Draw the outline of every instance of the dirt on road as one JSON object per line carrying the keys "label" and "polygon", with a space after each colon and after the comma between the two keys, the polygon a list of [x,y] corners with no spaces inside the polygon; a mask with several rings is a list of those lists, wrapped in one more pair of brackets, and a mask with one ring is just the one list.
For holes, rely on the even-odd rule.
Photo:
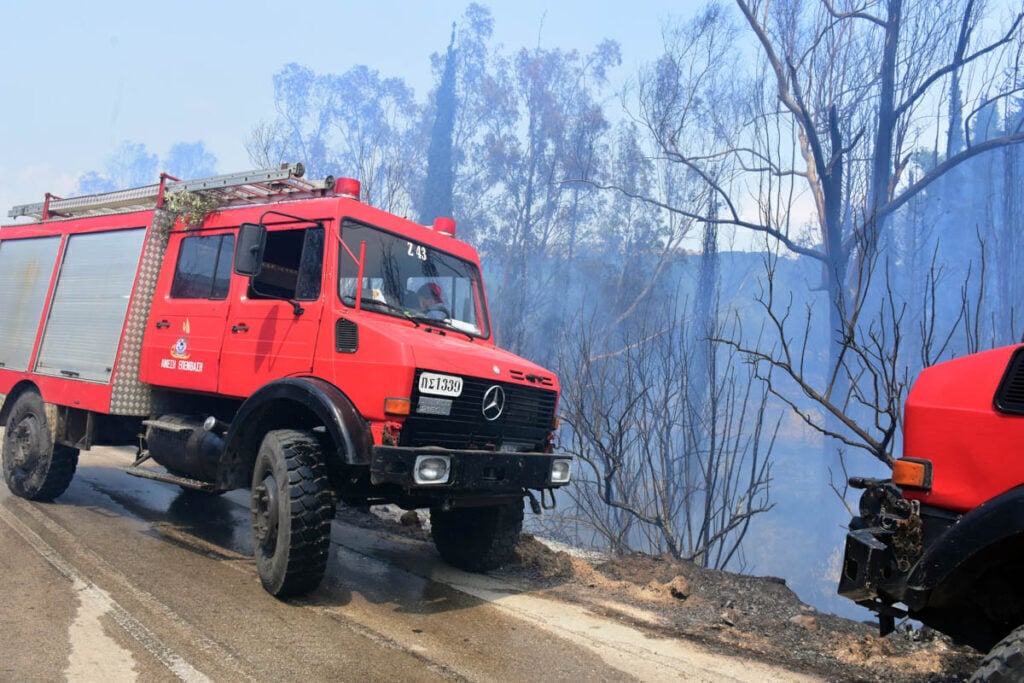
{"label": "dirt on road", "polygon": [[[492,574],[529,593],[581,605],[591,611],[641,629],[655,637],[687,639],[729,656],[747,655],[754,659],[819,676],[829,680],[931,682],[966,681],[979,663],[982,655],[928,628],[917,629],[905,624],[888,637],[879,637],[876,625],[821,613],[801,601],[781,578],[745,576],[701,567],[665,556],[654,557],[638,553],[594,562],[560,551],[524,532],[517,549],[516,561]],[[348,522],[429,541],[429,526],[424,515],[383,511],[374,516],[344,508],[339,514]]]}

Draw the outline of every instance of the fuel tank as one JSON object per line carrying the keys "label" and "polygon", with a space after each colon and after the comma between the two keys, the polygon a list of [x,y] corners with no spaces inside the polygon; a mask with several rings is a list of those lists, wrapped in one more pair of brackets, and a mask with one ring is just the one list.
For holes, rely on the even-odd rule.
{"label": "fuel tank", "polygon": [[146,441],[150,456],[171,473],[209,482],[215,482],[218,463],[225,444],[220,435],[204,428],[204,421],[197,417],[177,414],[170,414],[146,421]]}

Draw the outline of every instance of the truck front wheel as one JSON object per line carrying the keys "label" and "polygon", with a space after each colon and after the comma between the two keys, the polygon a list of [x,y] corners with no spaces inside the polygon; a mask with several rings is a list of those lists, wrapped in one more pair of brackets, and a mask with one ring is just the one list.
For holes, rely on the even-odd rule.
{"label": "truck front wheel", "polygon": [[255,560],[262,585],[271,594],[280,597],[305,593],[316,588],[325,572],[330,542],[330,525],[334,515],[334,505],[324,464],[320,442],[313,433],[291,430],[275,430],[266,434],[256,458],[251,491],[251,512]]}
{"label": "truck front wheel", "polygon": [[17,398],[6,420],[2,456],[4,478],[11,492],[26,499],[40,501],[50,501],[63,493],[71,482],[77,465],[79,450],[53,443],[46,416],[44,403],[38,393],[27,391]]}
{"label": "truck front wheel", "polygon": [[444,510],[437,508],[431,508],[431,531],[435,546],[443,559],[454,566],[467,571],[480,572],[495,569],[511,560],[522,528],[523,520],[523,502],[519,501],[493,506]]}
{"label": "truck front wheel", "polygon": [[1024,626],[1019,626],[997,644],[993,648],[983,660],[979,668],[970,679],[972,683],[977,682],[998,683],[1024,680]]}

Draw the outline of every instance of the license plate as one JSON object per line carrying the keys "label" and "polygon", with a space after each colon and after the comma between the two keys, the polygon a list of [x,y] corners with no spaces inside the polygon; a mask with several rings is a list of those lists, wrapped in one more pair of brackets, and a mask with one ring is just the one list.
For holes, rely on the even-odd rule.
{"label": "license plate", "polygon": [[418,388],[420,393],[455,398],[461,395],[463,387],[463,378],[456,376],[445,375],[425,372],[420,375]]}

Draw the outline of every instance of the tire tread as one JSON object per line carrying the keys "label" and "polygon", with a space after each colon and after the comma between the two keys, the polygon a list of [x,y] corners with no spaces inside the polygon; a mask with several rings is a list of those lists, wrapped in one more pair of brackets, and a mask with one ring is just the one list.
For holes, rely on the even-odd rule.
{"label": "tire tread", "polygon": [[279,503],[287,506],[291,517],[291,533],[283,577],[265,577],[261,571],[261,579],[265,588],[277,597],[286,597],[309,592],[318,586],[324,575],[329,554],[331,522],[334,516],[335,507],[325,466],[322,461],[322,448],[318,439],[312,433],[286,429],[269,432],[265,439],[274,439],[283,457],[287,480],[287,500]]}
{"label": "tire tread", "polygon": [[51,501],[62,494],[69,487],[76,470],[80,450],[62,445],[54,445],[50,465],[45,478],[36,495],[31,500],[44,501]]}
{"label": "tire tread", "polygon": [[4,474],[9,488],[15,495],[34,501],[49,502],[61,495],[69,486],[74,476],[78,464],[79,450],[68,446],[53,443],[46,416],[45,405],[40,395],[34,391],[27,391],[17,397],[7,417],[5,428],[9,430],[20,422],[24,416],[34,415],[43,429],[40,447],[51,452],[36,465],[43,470],[21,480],[15,480],[7,462],[6,441],[4,448]]}
{"label": "tire tread", "polygon": [[992,648],[970,679],[971,682],[1004,683],[1024,681],[1024,624],[1014,630]]}
{"label": "tire tread", "polygon": [[523,518],[522,500],[517,502],[486,507],[458,509],[443,511],[437,508],[431,509],[431,531],[435,546],[443,559],[457,568],[472,572],[484,572],[493,570],[509,562],[513,557],[522,528]]}

